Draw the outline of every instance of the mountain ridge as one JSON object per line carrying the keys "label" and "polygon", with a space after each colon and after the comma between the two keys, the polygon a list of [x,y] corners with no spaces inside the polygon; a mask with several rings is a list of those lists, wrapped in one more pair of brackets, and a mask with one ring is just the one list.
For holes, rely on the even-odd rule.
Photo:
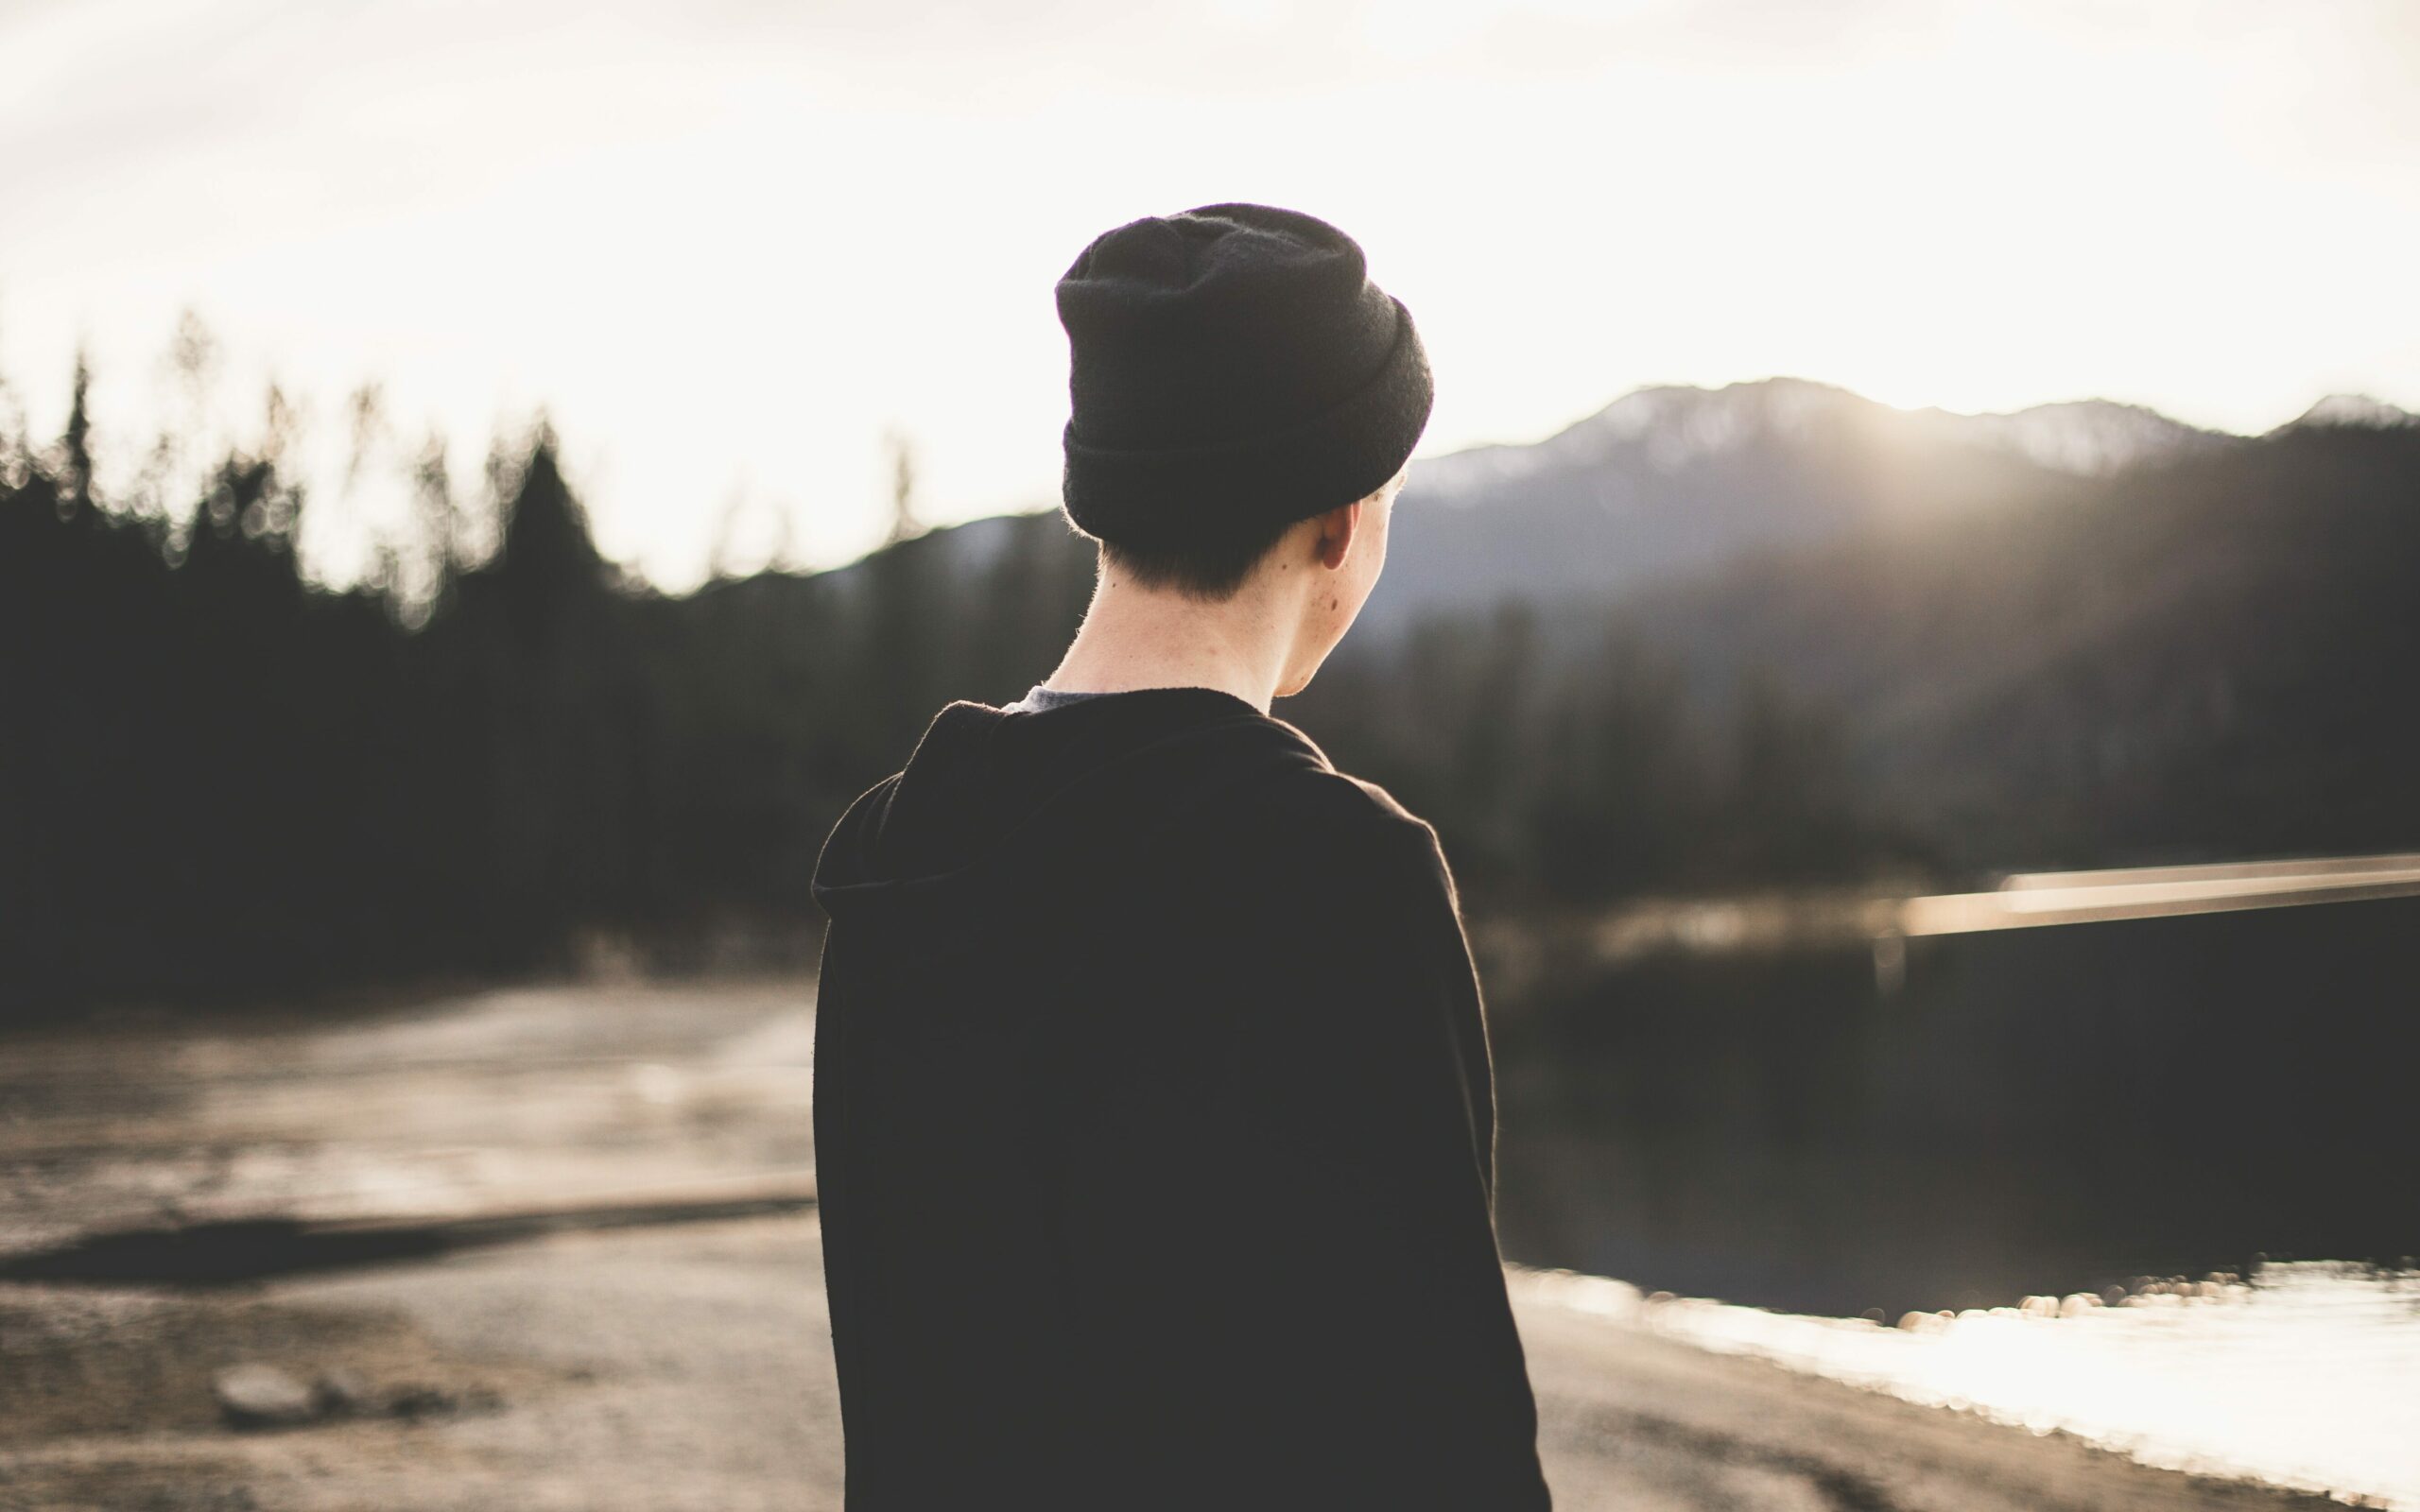
{"label": "mountain ridge", "polygon": [[2195,446],[2224,443],[2240,438],[2195,427],[2146,406],[2096,398],[2044,403],[2014,411],[1963,413],[1934,406],[1901,410],[1833,383],[1778,374],[1713,387],[1676,384],[1641,387],[1536,442],[1486,443],[1413,464],[1413,488],[1443,501],[1461,502],[1469,493],[1555,467],[1606,461],[1620,445],[1642,445],[1653,462],[1668,469],[1721,447],[1757,425],[1800,432],[1815,422],[1853,418],[1872,422],[1888,417],[2017,453],[2066,472],[2102,472]]}
{"label": "mountain ridge", "polygon": [[1807,546],[1878,524],[2055,500],[2100,477],[2239,444],[2242,438],[2202,430],[2143,407],[2088,399],[1981,416],[1893,408],[1835,385],[1785,376],[1707,388],[1668,385],[1633,390],[1586,419],[1530,446],[1480,447],[1415,464],[1397,508],[1386,589],[1364,613],[1384,633],[1430,610],[1473,608],[1515,595],[1542,600],[1628,590],[1762,551]]}

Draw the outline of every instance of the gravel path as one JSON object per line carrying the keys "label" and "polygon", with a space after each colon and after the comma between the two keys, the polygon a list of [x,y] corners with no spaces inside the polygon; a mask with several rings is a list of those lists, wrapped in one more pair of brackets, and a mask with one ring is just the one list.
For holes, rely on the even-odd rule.
{"label": "gravel path", "polygon": [[[810,989],[795,982],[697,988],[541,988],[473,994],[347,1020],[146,1021],[10,1041],[0,1060],[0,1267],[100,1234],[164,1226],[411,1224],[482,1237],[481,1247],[431,1249],[423,1259],[211,1288],[0,1280],[0,1509],[112,1512],[801,1512],[838,1507],[841,1452],[821,1288],[820,1233],[812,1209],[702,1222],[595,1228],[594,1215],[646,1192],[812,1193],[806,1129]],[[2148,1469],[2061,1435],[2044,1437],[1697,1349],[1633,1323],[1566,1306],[1546,1280],[1515,1276],[1515,1300],[1542,1403],[1542,1448],[1560,1507],[1829,1512],[2320,1507],[2334,1503]],[[300,1427],[236,1429],[221,1416],[220,1372],[260,1365],[338,1407]],[[557,1228],[493,1215],[568,1206],[593,1217]]]}
{"label": "gravel path", "polygon": [[[0,1331],[11,1366],[0,1383],[0,1506],[51,1509],[247,1509],[251,1512],[802,1512],[838,1507],[840,1448],[813,1214],[560,1236],[407,1265],[279,1282],[239,1293],[102,1292],[70,1287],[0,1287]],[[2325,1507],[2335,1503],[2148,1469],[2060,1435],[2044,1437],[1702,1350],[1629,1325],[1568,1310],[1522,1286],[1518,1308],[1542,1403],[1544,1455],[1562,1509],[1860,1512]],[[417,1390],[438,1406],[419,1417],[375,1416],[279,1431],[222,1427],[209,1395],[211,1372],[237,1360],[271,1364],[304,1381],[342,1369],[377,1396]]]}

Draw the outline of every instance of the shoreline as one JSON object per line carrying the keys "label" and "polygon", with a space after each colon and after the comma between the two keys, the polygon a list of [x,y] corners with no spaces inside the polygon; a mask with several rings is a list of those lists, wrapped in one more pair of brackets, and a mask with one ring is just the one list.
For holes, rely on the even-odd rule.
{"label": "shoreline", "polygon": [[[838,1507],[841,1454],[806,1126],[812,986],[779,979],[747,984],[501,987],[328,1021],[269,1011],[23,1036],[0,1073],[0,1508],[251,1512],[661,1512]],[[2066,1434],[2040,1435],[1695,1344],[1555,1296],[1541,1273],[1512,1270],[1510,1280],[1541,1408],[1541,1448],[1561,1507],[1651,1512],[2014,1512],[2328,1507],[2344,1503],[2285,1489],[2153,1469]],[[221,1415],[221,1371],[261,1364],[352,1405],[297,1427],[244,1432]],[[111,1251],[107,1235],[208,1235],[219,1275],[162,1274],[158,1243]],[[121,1262],[116,1284],[93,1284],[95,1253]]]}
{"label": "shoreline", "polygon": [[[709,1509],[838,1508],[841,1449],[821,1289],[820,1224],[811,1211],[656,1228],[562,1232],[445,1257],[212,1290],[0,1284],[0,1335],[9,1339],[12,1369],[0,1379],[0,1506],[244,1508],[264,1512]],[[1541,1409],[1540,1450],[1560,1508],[1875,1512],[2326,1508],[2345,1503],[2272,1486],[2155,1469],[2066,1435],[2029,1432],[1698,1346],[1572,1306],[1517,1272],[1512,1288]],[[268,1364],[304,1381],[340,1371],[375,1395],[410,1394],[436,1406],[409,1417],[349,1417],[273,1432],[228,1427],[210,1397],[212,1373],[238,1361]]]}

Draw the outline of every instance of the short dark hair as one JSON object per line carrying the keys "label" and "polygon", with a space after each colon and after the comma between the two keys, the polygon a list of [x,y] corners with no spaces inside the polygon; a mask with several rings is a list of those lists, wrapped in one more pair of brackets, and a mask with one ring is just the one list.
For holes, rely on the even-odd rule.
{"label": "short dark hair", "polygon": [[1098,541],[1103,565],[1115,565],[1139,585],[1172,590],[1191,598],[1215,603],[1231,599],[1253,571],[1299,522],[1271,524],[1245,522],[1190,531],[1179,538],[1147,543]]}

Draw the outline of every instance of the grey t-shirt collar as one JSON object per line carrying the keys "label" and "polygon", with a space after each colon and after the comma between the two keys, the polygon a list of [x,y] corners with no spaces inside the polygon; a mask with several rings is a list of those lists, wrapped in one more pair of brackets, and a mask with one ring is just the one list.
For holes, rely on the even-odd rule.
{"label": "grey t-shirt collar", "polygon": [[[1087,700],[1126,696],[1145,696],[1173,695],[1200,696],[1206,695],[1249,708],[1256,707],[1234,693],[1197,684],[1150,686],[1133,689],[1068,691],[1052,689],[1037,683],[1019,700],[1004,707],[1003,713],[1027,713],[1045,712]],[[1255,710],[1266,716],[1266,710]]]}
{"label": "grey t-shirt collar", "polygon": [[1061,707],[1086,699],[1109,696],[1103,692],[1055,690],[1036,684],[1019,700],[1004,707],[1004,713],[1027,713],[1041,712]]}

